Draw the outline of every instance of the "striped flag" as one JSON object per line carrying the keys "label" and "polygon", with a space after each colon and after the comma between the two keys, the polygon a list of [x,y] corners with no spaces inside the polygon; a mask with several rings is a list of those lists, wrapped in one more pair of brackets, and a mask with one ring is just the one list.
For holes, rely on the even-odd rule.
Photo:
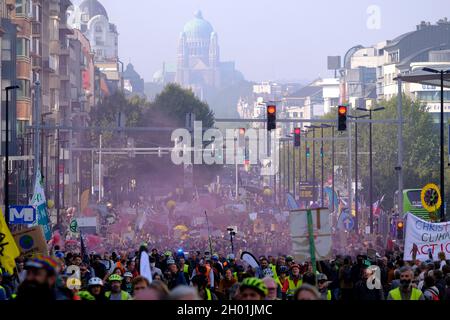
{"label": "striped flag", "polygon": [[383,202],[385,195],[383,195],[382,198],[377,201],[373,204],[373,215],[377,217],[380,216],[381,210],[381,203]]}

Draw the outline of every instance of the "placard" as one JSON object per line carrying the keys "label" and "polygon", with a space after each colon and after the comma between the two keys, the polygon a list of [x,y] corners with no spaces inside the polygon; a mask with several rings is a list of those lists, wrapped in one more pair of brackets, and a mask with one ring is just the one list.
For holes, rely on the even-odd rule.
{"label": "placard", "polygon": [[48,249],[43,232],[41,226],[37,226],[35,227],[15,232],[13,235],[15,241],[20,251],[22,256],[29,257],[34,256],[40,254],[44,255],[48,255]]}

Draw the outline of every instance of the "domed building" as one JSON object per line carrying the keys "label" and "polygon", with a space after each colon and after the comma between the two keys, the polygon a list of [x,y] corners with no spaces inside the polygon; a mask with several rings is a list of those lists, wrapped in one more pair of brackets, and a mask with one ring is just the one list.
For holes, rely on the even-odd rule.
{"label": "domed building", "polygon": [[80,5],[69,8],[68,13],[68,24],[73,28],[78,29],[89,39],[92,48],[95,54],[95,61],[117,61],[118,57],[118,34],[116,26],[109,22],[108,13],[102,4],[97,0],[83,0]]}
{"label": "domed building", "polygon": [[237,81],[242,80],[242,75],[236,71],[234,62],[220,62],[220,50],[218,40],[218,35],[214,30],[211,24],[203,18],[201,11],[197,11],[194,15],[194,18],[185,24],[183,31],[180,36],[177,57],[176,82],[185,87],[191,88],[198,97],[205,101],[210,96],[218,89],[232,84]]}

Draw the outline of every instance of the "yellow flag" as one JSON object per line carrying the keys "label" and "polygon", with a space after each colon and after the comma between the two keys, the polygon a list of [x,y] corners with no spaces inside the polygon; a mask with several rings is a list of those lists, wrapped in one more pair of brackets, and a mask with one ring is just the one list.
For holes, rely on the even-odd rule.
{"label": "yellow flag", "polygon": [[88,189],[84,191],[81,196],[81,211],[80,211],[82,214],[87,207],[89,203],[89,200],[90,190]]}
{"label": "yellow flag", "polygon": [[10,231],[6,224],[4,216],[0,208],[0,265],[12,276],[14,269],[16,265],[14,260],[21,254]]}

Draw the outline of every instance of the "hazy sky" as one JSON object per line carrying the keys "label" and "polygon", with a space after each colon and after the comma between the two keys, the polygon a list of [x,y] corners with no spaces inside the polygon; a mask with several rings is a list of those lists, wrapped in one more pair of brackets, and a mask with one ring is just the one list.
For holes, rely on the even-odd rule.
{"label": "hazy sky", "polygon": [[[222,60],[234,60],[237,67],[248,80],[301,79],[313,79],[319,75],[323,76],[332,75],[326,69],[326,55],[344,55],[349,48],[356,44],[368,45],[388,39],[392,39],[405,32],[412,31],[421,20],[435,22],[446,15],[450,16],[450,0],[444,0],[293,0],[100,0],[108,12],[111,21],[117,25],[119,32],[119,54],[122,60],[127,63],[131,61],[146,81],[150,81],[154,72],[161,68],[162,62],[175,63],[178,39],[185,23],[191,19],[195,11],[200,9],[205,19],[209,21],[218,34]],[[367,10],[372,5],[379,6],[380,20],[376,20],[377,14],[368,15]]]}

